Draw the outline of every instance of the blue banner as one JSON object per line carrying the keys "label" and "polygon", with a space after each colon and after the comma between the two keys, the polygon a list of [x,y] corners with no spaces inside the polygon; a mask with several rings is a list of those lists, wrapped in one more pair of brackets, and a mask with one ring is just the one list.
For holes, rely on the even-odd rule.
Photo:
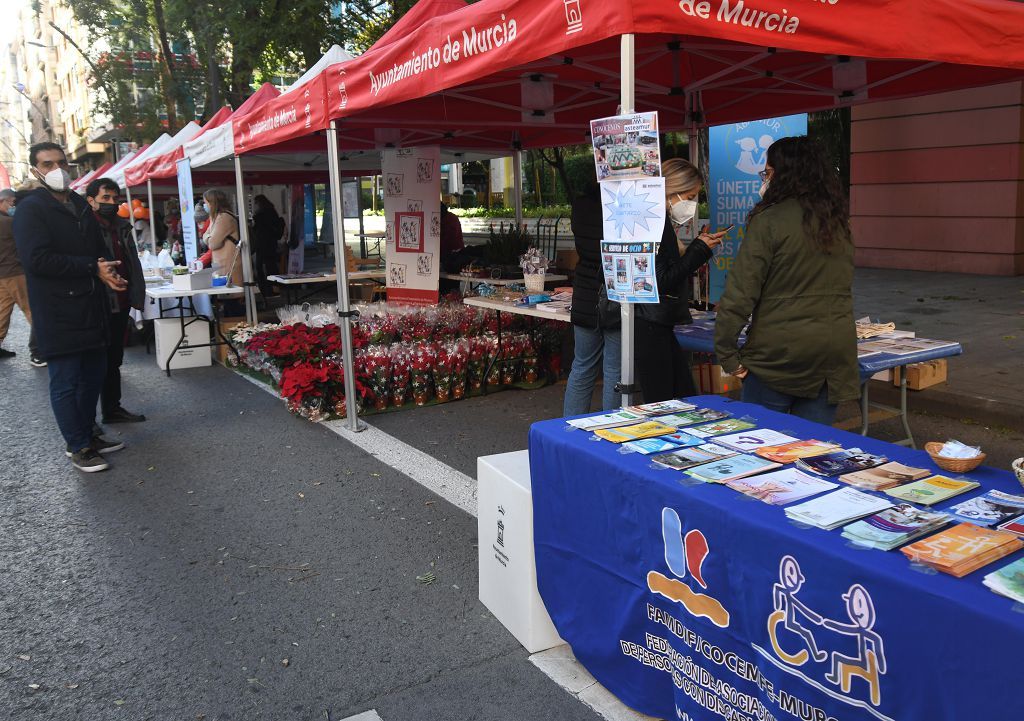
{"label": "blue banner", "polygon": [[185,253],[186,264],[190,264],[198,258],[197,237],[192,179],[189,158],[177,161],[177,178],[181,216],[181,227],[182,237]]}
{"label": "blue banner", "polygon": [[712,127],[709,133],[709,184],[707,190],[711,228],[715,231],[734,226],[724,240],[722,246],[710,264],[710,302],[716,303],[724,291],[727,275],[736,257],[745,232],[746,219],[749,212],[759,200],[758,190],[761,184],[759,174],[764,168],[767,149],[774,141],[783,137],[807,135],[807,114],[799,114],[783,117]]}
{"label": "blue banner", "polygon": [[304,233],[303,244],[307,247],[312,247],[315,245],[317,236],[316,223],[316,199],[315,186],[311,184],[304,186]]}

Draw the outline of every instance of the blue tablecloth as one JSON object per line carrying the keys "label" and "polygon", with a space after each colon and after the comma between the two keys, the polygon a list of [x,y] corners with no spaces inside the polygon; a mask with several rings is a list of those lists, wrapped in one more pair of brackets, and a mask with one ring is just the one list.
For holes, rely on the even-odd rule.
{"label": "blue tablecloth", "polygon": [[[722,485],[686,485],[679,471],[654,469],[648,456],[619,453],[619,447],[582,431],[568,431],[563,419],[535,423],[529,432],[538,588],[557,629],[586,668],[628,706],[663,719],[804,719],[848,721],[982,721],[1020,718],[1018,660],[1024,645],[1024,615],[1015,603],[982,586],[983,575],[1023,555],[1016,553],[962,579],[916,570],[902,553],[859,549],[848,545],[842,534],[790,524],[782,508],[751,500]],[[701,396],[692,401],[806,439],[830,440],[916,466],[933,468],[928,455],[715,396]],[[969,475],[987,488],[1021,492],[1010,473],[982,467]]]}
{"label": "blue tablecloth", "polygon": [[[882,353],[864,357],[859,362],[861,377],[865,379],[878,372],[905,365],[959,355],[963,352],[959,343],[950,346],[903,355],[895,355]],[[675,332],[677,340],[682,348],[687,351],[714,354],[714,317],[695,319],[693,325],[677,326]]]}

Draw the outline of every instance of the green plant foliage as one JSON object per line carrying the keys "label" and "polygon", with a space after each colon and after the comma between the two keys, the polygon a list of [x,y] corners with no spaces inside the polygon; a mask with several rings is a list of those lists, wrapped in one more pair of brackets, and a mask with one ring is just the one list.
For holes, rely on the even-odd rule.
{"label": "green plant foliage", "polygon": [[531,244],[531,236],[525,226],[517,227],[513,224],[500,223],[497,231],[492,224],[489,229],[489,237],[484,249],[484,261],[491,265],[518,265],[520,256],[524,254]]}

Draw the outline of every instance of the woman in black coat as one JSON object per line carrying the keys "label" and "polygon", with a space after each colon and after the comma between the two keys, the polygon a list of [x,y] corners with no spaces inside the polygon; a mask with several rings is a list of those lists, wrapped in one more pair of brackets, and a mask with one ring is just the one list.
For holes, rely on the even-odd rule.
{"label": "woman in black coat", "polygon": [[[687,354],[681,349],[674,333],[674,325],[693,323],[689,310],[690,289],[693,275],[712,257],[714,248],[720,244],[726,231],[713,234],[694,232],[697,222],[697,198],[702,186],[702,178],[697,168],[686,160],[675,158],[662,163],[668,212],[662,238],[655,260],[655,271],[660,303],[637,305],[635,324],[635,373],[645,404],[697,394]],[[677,239],[677,228],[682,236],[695,238],[687,245]]]}
{"label": "woman in black coat", "polygon": [[267,280],[267,276],[278,273],[278,241],[284,236],[285,224],[270,200],[261,194],[254,197],[254,211],[252,225],[253,248],[255,257],[257,279],[261,293],[266,297],[272,295],[270,284]]}

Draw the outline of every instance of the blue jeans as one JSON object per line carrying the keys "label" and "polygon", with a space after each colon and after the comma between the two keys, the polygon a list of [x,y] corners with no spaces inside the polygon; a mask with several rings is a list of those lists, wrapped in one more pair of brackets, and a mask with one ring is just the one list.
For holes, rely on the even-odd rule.
{"label": "blue jeans", "polygon": [[565,393],[563,411],[564,416],[582,415],[590,411],[591,400],[597,377],[598,369],[603,357],[603,382],[602,405],[604,410],[611,410],[619,407],[621,396],[615,392],[615,385],[620,381],[621,367],[621,334],[619,329],[607,330],[586,328],[578,325],[573,325],[575,345],[574,357]]}
{"label": "blue jeans", "polygon": [[107,359],[107,348],[103,348],[85,352],[48,358],[51,406],[59,429],[70,449],[76,452],[90,445],[93,434],[97,403],[105,378]]}
{"label": "blue jeans", "polygon": [[828,394],[827,383],[823,383],[822,387],[817,397],[813,399],[798,397],[778,392],[766,386],[751,372],[743,380],[741,401],[756,404],[771,410],[794,415],[809,421],[825,425],[832,425],[838,405],[828,403]]}

